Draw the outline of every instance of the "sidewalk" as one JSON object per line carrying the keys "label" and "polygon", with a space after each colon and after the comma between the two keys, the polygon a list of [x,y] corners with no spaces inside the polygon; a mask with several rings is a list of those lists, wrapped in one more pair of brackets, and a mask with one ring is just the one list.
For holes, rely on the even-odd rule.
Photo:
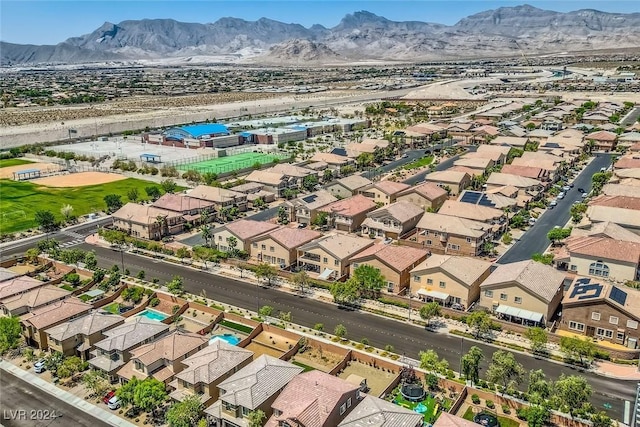
{"label": "sidewalk", "polygon": [[26,371],[4,360],[0,360],[0,370],[4,370],[50,394],[56,398],[65,402],[81,410],[91,416],[114,426],[129,427],[135,427],[135,425],[121,418],[114,414],[92,404],[87,401],[59,388],[53,384],[49,383]]}

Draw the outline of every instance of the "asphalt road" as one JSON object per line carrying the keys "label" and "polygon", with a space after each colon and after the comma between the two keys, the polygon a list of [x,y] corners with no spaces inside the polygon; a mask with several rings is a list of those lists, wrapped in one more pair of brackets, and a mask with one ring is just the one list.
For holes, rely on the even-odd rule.
{"label": "asphalt road", "polygon": [[105,427],[110,425],[76,408],[5,371],[1,371],[0,376],[0,408],[2,412],[0,423],[6,427],[57,427],[83,426],[90,427]]}
{"label": "asphalt road", "polygon": [[633,124],[637,121],[640,116],[640,107],[635,107],[637,108],[632,109],[626,117],[625,116],[621,122],[620,121],[620,126],[625,127]]}
{"label": "asphalt road", "polygon": [[537,220],[534,226],[530,227],[523,235],[497,262],[500,264],[505,264],[530,259],[533,253],[543,253],[550,244],[550,242],[547,238],[547,232],[557,226],[564,227],[570,218],[570,210],[573,203],[578,200],[582,200],[581,195],[577,188],[581,188],[588,192],[590,191],[592,186],[591,179],[593,174],[599,172],[602,167],[607,167],[611,164],[612,158],[610,154],[598,154],[594,160],[578,175],[574,181],[574,187],[569,190],[563,199],[557,199],[558,203],[556,207],[546,210]]}
{"label": "asphalt road", "polygon": [[[332,304],[323,303],[312,299],[300,297],[276,290],[262,287],[226,277],[213,275],[186,267],[167,263],[131,254],[125,254],[125,266],[134,276],[139,270],[144,269],[147,279],[158,278],[163,284],[177,274],[184,278],[185,290],[197,296],[204,289],[208,297],[221,302],[242,308],[255,311],[261,306],[270,305],[277,310],[290,311],[292,315],[292,322],[311,328],[317,323],[324,323],[326,331],[332,331],[339,322],[347,328],[349,338],[358,341],[366,337],[373,346],[381,348],[389,344],[394,346],[396,352],[417,360],[420,351],[431,348],[437,351],[440,356],[448,360],[453,370],[458,370],[461,352],[466,352],[471,345],[478,345],[488,358],[497,348],[486,344],[473,344],[469,341],[453,336],[430,332],[418,327],[411,326],[383,317],[363,312],[342,310]],[[619,420],[623,418],[623,400],[633,400],[635,395],[635,382],[609,379],[589,372],[580,374],[585,376],[593,386],[594,392],[593,403],[597,408],[606,410],[603,405],[607,403],[612,406],[608,413]],[[543,359],[538,359],[522,354],[516,354],[516,358],[528,369],[543,369],[549,378],[554,379],[561,374],[577,374],[575,369]],[[110,267],[114,264],[120,264],[120,252],[86,245],[80,247],[86,250],[95,249],[101,267]],[[488,366],[484,363],[483,370]]]}
{"label": "asphalt road", "polygon": [[[428,169],[415,175],[403,181],[405,183],[411,185],[416,185],[422,183],[424,180],[425,176],[432,172]],[[460,158],[463,154],[459,154],[445,160],[436,165],[435,170],[437,171],[441,171],[452,167],[454,162]],[[468,152],[473,152],[477,150],[476,146],[471,145],[466,147]],[[432,149],[442,148],[441,144],[430,147],[429,149],[434,150]]]}

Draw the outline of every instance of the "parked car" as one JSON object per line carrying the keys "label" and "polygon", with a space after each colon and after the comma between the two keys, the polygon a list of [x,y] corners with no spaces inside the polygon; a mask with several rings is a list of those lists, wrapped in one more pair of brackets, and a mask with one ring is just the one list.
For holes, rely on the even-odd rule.
{"label": "parked car", "polygon": [[582,188],[578,188],[578,192],[583,193],[587,192]]}
{"label": "parked car", "polygon": [[113,391],[109,391],[103,398],[103,401],[106,405],[115,395],[115,390],[111,390]]}
{"label": "parked car", "polygon": [[298,226],[296,226],[300,229],[308,227],[307,226],[307,224],[305,223],[298,223]]}
{"label": "parked car", "polygon": [[588,197],[588,193],[585,192],[584,194],[583,192],[581,197],[584,199]]}
{"label": "parked car", "polygon": [[532,226],[536,223],[536,219],[534,218],[529,218],[528,222],[530,226]]}
{"label": "parked car", "polygon": [[562,187],[562,189],[564,192],[568,192],[570,190],[570,186],[566,185]]}
{"label": "parked car", "polygon": [[34,369],[35,373],[39,373],[38,374],[43,372],[46,370],[45,361],[43,360],[38,360],[34,365]]}
{"label": "parked car", "polygon": [[112,410],[116,410],[120,408],[121,405],[120,404],[119,398],[117,396],[113,396],[107,403],[107,407]]}
{"label": "parked car", "polygon": [[405,153],[400,157],[405,158],[409,157],[407,156],[409,155]]}
{"label": "parked car", "polygon": [[557,196],[558,199],[563,199],[565,195],[565,193],[564,192],[560,192]]}
{"label": "parked car", "polygon": [[574,187],[574,183],[569,183],[569,187],[572,188]]}
{"label": "parked car", "polygon": [[450,308],[456,310],[464,310],[464,308],[461,304],[457,303],[453,303]]}
{"label": "parked car", "polygon": [[557,206],[558,202],[556,200],[552,200],[549,204],[549,208],[551,209],[556,206]]}

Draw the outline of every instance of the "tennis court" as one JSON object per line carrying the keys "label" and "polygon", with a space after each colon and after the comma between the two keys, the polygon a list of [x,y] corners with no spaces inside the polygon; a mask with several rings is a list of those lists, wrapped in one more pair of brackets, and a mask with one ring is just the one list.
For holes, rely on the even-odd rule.
{"label": "tennis court", "polygon": [[177,169],[185,171],[190,170],[194,170],[200,173],[213,172],[211,173],[222,174],[253,167],[257,163],[264,164],[272,162],[275,159],[283,159],[289,157],[285,154],[277,153],[265,153],[250,152],[240,154],[212,159],[204,161],[176,165]]}

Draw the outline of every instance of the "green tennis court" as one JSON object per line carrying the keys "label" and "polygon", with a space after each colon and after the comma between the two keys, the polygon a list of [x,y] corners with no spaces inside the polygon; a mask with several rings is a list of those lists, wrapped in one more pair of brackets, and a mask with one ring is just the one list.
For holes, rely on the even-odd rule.
{"label": "green tennis court", "polygon": [[275,153],[262,153],[250,152],[230,156],[213,159],[205,161],[177,165],[176,168],[183,171],[194,170],[200,173],[211,172],[218,174],[222,174],[253,167],[256,163],[263,164],[269,163],[276,159],[283,159],[289,157],[285,154]]}

